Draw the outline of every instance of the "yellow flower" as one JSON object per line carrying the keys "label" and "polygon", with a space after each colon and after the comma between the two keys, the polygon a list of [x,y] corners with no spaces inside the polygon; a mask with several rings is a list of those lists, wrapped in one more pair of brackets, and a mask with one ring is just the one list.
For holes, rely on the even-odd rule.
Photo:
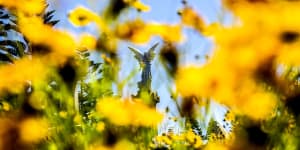
{"label": "yellow flower", "polygon": [[181,10],[180,14],[181,16],[181,20],[183,24],[194,28],[195,29],[200,32],[202,32],[205,25],[203,20],[197,13],[197,12],[190,7],[187,7],[182,10]]}
{"label": "yellow flower", "polygon": [[172,141],[173,142],[168,136],[162,136],[162,139],[163,143],[167,144],[168,145],[172,145]]}
{"label": "yellow flower", "polygon": [[41,110],[46,108],[48,99],[46,93],[44,92],[38,91],[33,92],[30,96],[29,103],[33,108],[34,108],[38,110]]}
{"label": "yellow flower", "polygon": [[139,0],[123,0],[123,3],[124,1],[127,5],[128,4],[133,7],[140,11],[146,12],[150,11],[150,7],[147,5],[146,5]]}
{"label": "yellow flower", "polygon": [[94,22],[97,15],[91,11],[84,7],[80,6],[71,11],[68,15],[68,17],[71,23],[76,26],[84,26],[92,22]]}
{"label": "yellow flower", "polygon": [[123,102],[120,101],[120,100],[112,98],[106,98],[108,99],[98,100],[99,101],[97,104],[97,112],[98,112],[105,117],[106,117],[113,123],[119,125],[129,125],[131,120],[129,112],[124,107]]}
{"label": "yellow flower", "polygon": [[99,132],[102,132],[105,128],[105,123],[103,122],[98,122],[96,126],[96,130]]}
{"label": "yellow flower", "polygon": [[4,111],[9,111],[11,108],[10,104],[6,102],[2,102],[2,106]]}
{"label": "yellow flower", "polygon": [[[232,69],[233,65],[230,66],[224,65],[226,62],[222,63],[218,62],[213,62],[221,60],[211,60],[213,61],[201,67],[191,66],[180,68],[176,78],[176,87],[178,91],[182,96],[187,97],[192,96],[205,97],[212,98],[217,101],[228,106],[230,108],[239,112],[247,115],[255,119],[262,119],[267,117],[273,110],[276,105],[277,101],[275,94],[268,92],[259,85],[256,82],[254,78],[250,73],[248,74],[246,69],[243,73],[238,69]],[[256,111],[257,108],[261,108],[260,111]]]}
{"label": "yellow flower", "polygon": [[241,107],[242,112],[254,119],[258,120],[260,119],[264,119],[271,115],[274,110],[277,103],[276,101],[276,97],[273,93],[267,92],[255,92],[257,93],[252,93],[246,101],[244,105],[242,106]]}
{"label": "yellow flower", "polygon": [[46,1],[44,0],[0,0],[0,5],[4,6],[10,9],[16,9],[16,10],[26,14],[29,15],[35,15],[43,13],[45,9],[46,3]]}
{"label": "yellow flower", "polygon": [[135,103],[125,100],[124,102],[116,98],[106,98],[104,99],[99,99],[98,103],[97,104],[97,112],[107,118],[113,123],[117,125],[125,125],[146,126],[156,126],[162,119],[162,115],[159,113],[154,109],[147,107],[146,105],[139,102],[133,102]]}
{"label": "yellow flower", "polygon": [[68,15],[68,17],[71,23],[76,26],[84,26],[89,24],[90,23],[95,22],[99,29],[101,31],[104,33],[109,34],[110,30],[105,21],[98,15],[94,12],[84,7],[80,6],[71,11]]}
{"label": "yellow flower", "polygon": [[9,65],[1,66],[0,69],[0,91],[7,90],[11,91],[12,92],[16,92],[16,93],[22,90],[26,84],[30,81],[33,83],[37,83],[45,80],[46,77],[49,72],[47,68],[40,60],[36,59],[30,60],[25,58],[14,62],[16,63],[12,64],[14,65]]}
{"label": "yellow flower", "polygon": [[181,95],[186,97],[193,96],[209,96],[211,92],[209,89],[208,92],[204,86],[210,84],[206,82],[209,80],[207,79],[208,77],[205,73],[204,68],[193,66],[188,66],[190,67],[186,67],[180,68],[177,74],[176,81],[176,86],[177,90]]}
{"label": "yellow flower", "polygon": [[[257,61],[252,63],[260,64],[262,60],[266,60],[269,56],[274,57],[277,63],[281,63],[291,65],[299,65],[299,51],[297,50],[300,44],[299,40],[300,26],[299,28],[300,21],[294,18],[296,16],[300,16],[300,12],[297,6],[300,4],[300,2],[296,1],[276,1],[272,0],[250,1],[243,0],[239,1],[225,0],[225,3],[230,3],[231,6],[235,7],[231,9],[237,17],[239,25],[234,27],[235,29],[239,28],[236,34],[240,36],[234,39],[239,39],[238,41],[231,38],[231,34],[235,36],[235,32],[229,32],[233,34],[220,33],[225,37],[219,40],[225,42],[222,40],[233,42],[231,48],[236,49],[240,51],[244,49],[248,50],[248,55],[250,50],[253,52],[252,57],[249,57],[242,62],[249,62],[248,59],[256,58]],[[239,41],[245,41],[242,43]],[[240,58],[236,57],[232,56],[235,58]],[[225,49],[228,47],[224,47]]]}
{"label": "yellow flower", "polygon": [[49,48],[51,52],[47,55],[45,56],[49,58],[49,60],[53,63],[60,63],[64,62],[66,57],[72,56],[75,54],[76,44],[75,40],[68,33],[55,29],[50,26],[44,24],[42,19],[38,17],[33,17],[19,16],[18,22],[21,31],[29,41],[30,42],[37,45],[43,45]]}
{"label": "yellow flower", "polygon": [[17,0],[19,1],[15,3],[19,4],[17,5],[17,9],[18,9],[28,14],[39,14],[45,11],[46,3],[46,1],[44,0]]}
{"label": "yellow flower", "polygon": [[82,122],[81,116],[78,114],[76,115],[75,115],[73,119],[74,123],[79,124],[83,123]]}
{"label": "yellow flower", "polygon": [[[268,60],[273,59],[277,64],[299,65],[299,51],[297,50],[300,44],[299,40],[300,26],[299,28],[300,21],[294,17],[296,16],[300,16],[300,12],[297,6],[300,4],[298,1],[286,1],[264,0],[249,1],[245,0],[236,1],[232,0],[224,0],[225,5],[230,5],[230,9],[236,17],[235,20],[236,22],[232,27],[217,31],[220,33],[215,35],[217,51],[222,51],[220,55],[228,54],[229,58],[228,61],[232,63],[233,66],[243,68],[243,70],[248,70],[248,68],[254,70]],[[250,61],[255,60],[257,61]]]}
{"label": "yellow flower", "polygon": [[65,111],[60,111],[59,114],[60,117],[65,118],[67,117],[68,113]]}
{"label": "yellow flower", "polygon": [[176,77],[176,82],[175,80],[177,90],[182,96],[187,97],[191,96],[210,97],[217,95],[217,93],[222,93],[223,98],[226,98],[223,96],[230,97],[223,94],[229,93],[228,88],[232,86],[235,82],[235,77],[233,73],[222,65],[207,64],[207,65],[201,67],[193,66],[180,67]]}
{"label": "yellow flower", "polygon": [[231,122],[235,120],[235,115],[233,111],[228,111],[225,115],[225,120]]}
{"label": "yellow flower", "polygon": [[219,143],[214,143],[212,142],[208,144],[207,145],[204,150],[228,150],[231,149],[227,146],[223,144]]}
{"label": "yellow flower", "polygon": [[189,141],[189,144],[193,145],[194,148],[199,148],[203,145],[201,137],[197,135],[191,130],[190,130],[185,133],[185,137],[186,139],[188,143]]}
{"label": "yellow flower", "polygon": [[139,19],[137,19],[133,21],[126,22],[123,24],[118,25],[115,30],[115,35],[120,38],[123,39],[129,40],[136,43],[144,43],[149,41],[151,37],[155,35],[159,36],[166,41],[171,42],[179,42],[182,40],[181,27],[178,25],[170,25],[158,23],[146,23]]}
{"label": "yellow flower", "polygon": [[182,40],[181,27],[178,25],[169,25],[157,23],[150,23],[146,26],[146,30],[152,34],[160,36],[162,39],[168,42],[180,42]]}
{"label": "yellow flower", "polygon": [[237,71],[241,71],[240,73],[244,72],[243,74],[247,73],[251,73],[255,70],[261,65],[267,61],[273,58],[277,55],[278,49],[278,45],[275,41],[278,39],[272,34],[264,34],[264,29],[254,26],[250,26],[246,25],[241,27],[237,26],[223,29],[214,35],[215,41],[217,46],[216,47],[215,52],[212,58],[216,63],[220,64],[224,64],[229,67]]}
{"label": "yellow flower", "polygon": [[122,140],[120,141],[114,146],[113,150],[132,150],[136,149],[135,144],[134,144],[127,140]]}
{"label": "yellow flower", "polygon": [[[142,11],[146,12],[150,11],[150,7],[144,4],[139,0],[131,0],[131,2],[129,4],[133,7],[140,11]],[[127,1],[129,0],[124,0]]]}
{"label": "yellow flower", "polygon": [[86,49],[91,50],[96,48],[97,41],[95,37],[89,34],[82,34],[80,38],[79,47],[78,45],[79,49],[80,50],[84,50]]}
{"label": "yellow flower", "polygon": [[[216,45],[214,53],[209,61],[203,68],[209,68],[198,76],[205,78],[198,83],[204,86],[198,86],[199,89],[203,89],[204,93],[200,93],[199,96],[205,96],[205,93],[218,101],[241,113],[245,114],[256,120],[265,119],[273,110],[277,103],[277,94],[270,91],[260,85],[261,79],[263,83],[270,84],[264,79],[267,78],[273,82],[277,82],[278,77],[275,71],[279,64],[299,66],[300,62],[300,54],[298,48],[300,45],[300,21],[294,18],[300,16],[300,12],[297,6],[300,4],[300,2],[263,0],[254,1],[240,0],[242,1],[224,0],[236,17],[236,22],[231,27],[221,28],[213,34]],[[211,80],[212,76],[215,76],[215,80],[219,88],[214,88],[214,92],[209,92],[207,82]],[[221,67],[222,71],[219,72],[224,76],[229,77],[229,84],[225,84],[227,79],[217,75],[213,70],[219,70]],[[207,72],[212,72],[211,74]],[[205,74],[210,74],[205,76]]]}
{"label": "yellow flower", "polygon": [[113,150],[113,148],[104,146],[102,145],[94,145],[96,146],[92,145],[94,146],[90,146],[89,150]]}
{"label": "yellow flower", "polygon": [[48,124],[46,121],[46,120],[39,118],[28,118],[26,119],[20,123],[19,127],[20,131],[20,139],[24,142],[33,143],[38,142],[43,139],[48,135]]}
{"label": "yellow flower", "polygon": [[125,140],[118,141],[114,146],[110,147],[102,145],[98,145],[92,146],[88,149],[91,150],[135,150],[136,148],[136,146],[132,143],[130,141],[123,139]]}
{"label": "yellow flower", "polygon": [[216,22],[212,23],[208,25],[206,25],[201,33],[202,33],[202,35],[206,36],[210,36],[216,34],[214,33],[218,33],[222,28],[222,25],[220,23]]}
{"label": "yellow flower", "polygon": [[145,42],[149,40],[149,33],[144,33],[144,37],[134,38],[134,35],[139,34],[143,34],[142,32],[144,29],[146,25],[146,23],[140,19],[136,19],[136,20],[126,22],[122,24],[117,25],[116,29],[115,30],[115,35],[120,38],[122,39],[133,40],[135,42],[141,42],[139,43]]}

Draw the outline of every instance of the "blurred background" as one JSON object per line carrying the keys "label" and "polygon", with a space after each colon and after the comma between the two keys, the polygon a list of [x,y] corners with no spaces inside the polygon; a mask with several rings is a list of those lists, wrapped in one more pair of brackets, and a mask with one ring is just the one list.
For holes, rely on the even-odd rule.
{"label": "blurred background", "polygon": [[[159,46],[156,50],[156,55],[152,63],[152,90],[157,91],[160,98],[160,102],[157,106],[157,110],[164,112],[168,109],[168,115],[160,128],[160,134],[169,128],[174,128],[175,132],[180,132],[180,129],[176,122],[172,122],[171,118],[180,116],[175,103],[171,98],[171,92],[174,88],[172,79],[168,75],[160,61],[158,55],[164,43],[159,37],[152,37],[149,43],[136,45],[136,44],[126,41],[118,41],[117,55],[121,61],[120,62],[120,71],[118,77],[120,82],[121,81],[129,77],[132,72],[136,72],[125,85],[120,94],[125,98],[137,93],[137,83],[141,80],[139,68],[139,65],[132,52],[128,48],[128,46],[136,48],[143,52],[147,51],[153,44],[158,42]],[[230,24],[230,15],[223,10],[220,0],[191,0],[187,1],[177,0],[141,0],[141,2],[151,7],[149,12],[141,12],[133,8],[128,9],[122,12],[118,20],[119,22],[140,18],[144,21],[171,24],[175,24],[180,22],[179,10],[183,8],[185,2],[200,14],[206,24],[210,24],[217,22],[224,24]],[[58,24],[55,27],[61,30],[64,30],[70,33],[78,40],[81,34],[88,33],[98,37],[99,35],[96,24],[92,23],[85,26],[76,27],[69,21],[68,16],[70,11],[80,6],[87,8],[101,15],[110,1],[108,0],[71,0],[49,0],[49,10],[56,10],[54,18],[60,20]],[[203,64],[213,48],[213,44],[211,39],[204,37],[198,32],[190,28],[183,28],[184,37],[180,43],[174,44],[180,53],[178,62],[180,66],[189,65],[199,65]],[[212,102],[209,114],[205,115],[209,118],[214,117],[222,125],[222,119],[227,109],[213,102]],[[102,61],[99,53],[95,52],[90,58],[97,62]],[[209,120],[208,118],[206,123],[202,123],[202,126],[206,126]],[[113,87],[117,92],[117,86]],[[202,109],[199,110],[201,114]]]}

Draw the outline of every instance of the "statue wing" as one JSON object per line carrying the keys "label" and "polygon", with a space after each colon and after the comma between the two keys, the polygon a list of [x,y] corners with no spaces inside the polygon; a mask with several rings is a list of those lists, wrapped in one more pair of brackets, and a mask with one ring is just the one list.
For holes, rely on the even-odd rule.
{"label": "statue wing", "polygon": [[155,49],[158,45],[160,43],[157,43],[155,44],[149,49],[147,53],[148,53],[150,58],[148,59],[151,60],[154,58],[155,54],[154,49],[155,51]]}
{"label": "statue wing", "polygon": [[130,47],[128,47],[134,54],[135,57],[138,61],[141,67],[143,66],[143,54],[138,50],[134,48]]}

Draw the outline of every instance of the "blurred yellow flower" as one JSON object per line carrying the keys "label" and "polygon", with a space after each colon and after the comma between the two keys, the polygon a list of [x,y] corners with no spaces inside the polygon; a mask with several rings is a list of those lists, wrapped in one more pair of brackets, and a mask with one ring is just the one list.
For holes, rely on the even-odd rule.
{"label": "blurred yellow flower", "polygon": [[124,140],[121,140],[114,145],[115,146],[110,147],[102,145],[91,146],[89,149],[90,150],[135,150],[136,148],[135,144],[134,144],[127,140],[123,139]]}
{"label": "blurred yellow flower", "polygon": [[203,68],[194,66],[188,66],[190,67],[186,67],[180,68],[177,74],[176,81],[176,85],[177,91],[183,96],[187,96],[185,97],[192,96],[200,96],[200,95],[204,96],[208,96],[211,94],[200,94],[203,93],[211,93],[210,91],[204,92],[203,85],[208,81],[206,76],[203,74],[205,73]]}
{"label": "blurred yellow flower", "polygon": [[95,37],[89,34],[82,34],[80,37],[79,48],[79,50],[84,50],[89,49],[87,50],[92,50],[96,48],[97,40]]}
{"label": "blurred yellow flower", "polygon": [[162,119],[162,114],[158,113],[155,109],[147,107],[146,105],[139,102],[131,102],[127,100],[123,101],[119,99],[115,98],[107,98],[103,99],[99,99],[97,105],[97,112],[107,118],[113,123],[117,125],[124,125],[145,126],[156,126]]}
{"label": "blurred yellow flower", "polygon": [[46,93],[44,92],[38,91],[34,91],[30,96],[29,103],[32,107],[38,110],[41,110],[46,108],[48,99]]}
{"label": "blurred yellow flower", "polygon": [[149,40],[150,33],[147,33],[145,32],[143,37],[138,38],[134,38],[134,37],[136,34],[140,34],[141,31],[143,31],[146,25],[146,24],[143,20],[139,19],[135,19],[137,20],[129,21],[128,21],[122,24],[117,25],[116,29],[115,30],[115,35],[120,38],[122,39],[133,40],[136,42],[145,42]]}
{"label": "blurred yellow flower", "polygon": [[44,65],[42,61],[41,61],[37,59],[30,60],[25,58],[15,62],[13,65],[10,65],[0,66],[0,91],[7,90],[8,90],[12,92],[16,92],[16,93],[20,91],[24,88],[24,85],[28,84],[29,81],[33,83],[44,81],[46,77],[49,72],[48,68]]}
{"label": "blurred yellow flower", "polygon": [[73,119],[74,123],[79,124],[83,123],[82,122],[82,119],[80,115],[78,114],[76,115],[75,115]]}
{"label": "blurred yellow flower", "polygon": [[202,35],[206,36],[210,36],[216,34],[214,33],[218,33],[222,28],[222,25],[220,23],[216,22],[206,25],[201,33],[202,33]]}
{"label": "blurred yellow flower", "polygon": [[60,111],[59,114],[60,117],[65,118],[69,115],[68,114],[66,111]]}
{"label": "blurred yellow flower", "polygon": [[243,110],[241,111],[252,118],[257,120],[262,119],[264,119],[271,115],[274,110],[277,103],[276,99],[277,99],[275,95],[273,93],[267,92],[258,92],[254,93],[253,92],[250,96],[249,94],[248,100],[246,100],[244,105],[239,109]]}
{"label": "blurred yellow flower", "polygon": [[162,39],[168,42],[180,42],[182,40],[181,27],[178,25],[171,25],[156,23],[150,23],[146,26],[146,30],[152,34],[160,36]]}
{"label": "blurred yellow flower", "polygon": [[[256,83],[252,76],[245,74],[244,75],[238,70],[233,69],[223,64],[218,63],[214,64],[211,62],[202,67],[190,66],[179,68],[175,81],[177,90],[183,97],[187,97],[194,96],[212,98],[222,104],[224,104],[233,110],[238,111],[249,116],[254,119],[262,119],[267,117],[272,112],[275,107],[277,103],[277,99],[274,93],[268,92]],[[257,108],[262,108],[258,110],[256,110]]]}
{"label": "blurred yellow flower", "polygon": [[136,148],[135,144],[134,144],[127,140],[123,140],[119,141],[114,147],[113,150],[132,150],[136,149]]}
{"label": "blurred yellow flower", "polygon": [[185,137],[187,141],[188,142],[195,148],[200,148],[203,144],[202,140],[200,136],[195,134],[192,130],[190,130],[185,133]]}
{"label": "blurred yellow flower", "polygon": [[236,113],[235,115],[233,111],[228,111],[225,115],[225,119],[224,117],[225,121],[227,121],[231,122],[235,121],[235,117]]}
{"label": "blurred yellow flower", "polygon": [[224,144],[220,143],[211,143],[207,144],[207,146],[203,149],[206,150],[229,150],[230,148]]}
{"label": "blurred yellow flower", "polygon": [[298,8],[300,1],[287,1],[283,0],[278,1],[274,0],[254,0],[256,1],[242,0],[238,1],[234,0],[223,0],[223,2],[235,15],[233,26],[219,30],[215,36],[217,51],[222,51],[220,55],[227,54],[229,58],[225,61],[229,61],[233,67],[238,67],[242,70],[252,71],[271,59],[277,64],[299,65],[299,51],[297,50],[300,44],[299,40],[300,30],[300,21],[294,17],[296,16],[300,16],[300,12]]}
{"label": "blurred yellow flower", "polygon": [[71,11],[68,15],[69,20],[73,25],[78,26],[84,26],[90,23],[95,21],[95,18],[98,16],[90,10],[84,7],[80,6],[76,8]]}
{"label": "blurred yellow flower", "polygon": [[6,102],[2,102],[2,107],[4,111],[9,111],[11,108],[10,104]]}
{"label": "blurred yellow flower", "polygon": [[1,5],[10,9],[16,9],[16,10],[26,14],[29,15],[35,15],[43,13],[46,7],[46,0],[0,0],[0,5]]}
{"label": "blurred yellow flower", "polygon": [[151,38],[151,37],[156,35],[161,37],[164,40],[170,42],[180,42],[182,39],[181,27],[178,25],[170,25],[158,23],[147,23],[139,19],[134,20],[126,22],[123,24],[118,25],[115,30],[115,35],[120,38],[123,39],[129,40],[136,43],[143,43],[148,42]]}
{"label": "blurred yellow flower", "polygon": [[[223,67],[223,65],[218,65],[208,64],[206,65],[201,67],[195,66],[190,66],[180,67],[177,74],[176,79],[175,81],[177,90],[182,96],[186,97],[193,96],[208,97],[212,97],[216,95],[216,93],[221,92],[225,94],[229,87],[233,86],[235,77],[233,73],[228,70],[225,70],[230,68],[227,68]],[[226,96],[227,98],[226,94],[221,96]]]}
{"label": "blurred yellow flower", "polygon": [[[261,60],[266,60],[270,55],[275,56],[277,63],[282,63],[292,65],[299,65],[299,52],[297,49],[300,43],[298,38],[300,34],[300,26],[299,28],[300,21],[294,17],[296,16],[300,16],[300,11],[298,8],[300,1],[296,1],[290,2],[291,1],[261,0],[251,1],[243,0],[239,1],[225,0],[225,4],[230,5],[230,8],[234,13],[236,15],[237,25],[234,25],[233,30],[228,32],[233,34],[229,34],[222,32],[220,32],[223,36],[217,43],[221,42],[222,43],[230,41],[232,44],[231,48],[239,50],[250,49],[254,53],[252,59],[255,58],[258,60],[252,63],[260,64]],[[232,35],[238,38],[231,39]],[[250,56],[249,59],[243,61],[245,62],[249,62]],[[222,46],[225,46],[224,49],[229,48],[222,44]],[[239,58],[238,56],[233,58]],[[234,30],[236,30],[236,34]]]}
{"label": "blurred yellow flower", "polygon": [[24,142],[33,143],[38,142],[43,139],[45,139],[48,135],[48,126],[49,128],[47,121],[43,119],[39,118],[28,118],[24,120],[19,124],[20,135],[20,139]]}
{"label": "blurred yellow flower", "polygon": [[98,122],[96,125],[96,129],[98,132],[102,132],[105,128],[105,123],[103,122]]}
{"label": "blurred yellow flower", "polygon": [[139,0],[124,0],[126,1],[130,1],[129,4],[133,7],[140,11],[142,11],[146,12],[150,11],[150,7],[146,5]]}
{"label": "blurred yellow flower", "polygon": [[33,17],[19,16],[18,22],[21,31],[24,35],[29,41],[30,42],[37,45],[43,45],[50,48],[51,53],[46,56],[52,60],[52,63],[55,63],[60,62],[58,63],[64,62],[67,57],[75,55],[76,43],[72,36],[67,33],[66,32],[55,29],[48,25],[44,24],[42,19],[38,17]]}
{"label": "blurred yellow flower", "polygon": [[205,25],[203,20],[197,13],[197,12],[190,7],[188,7],[184,8],[184,9],[180,11],[181,19],[181,20],[183,24],[191,27],[195,29],[199,32],[201,33],[202,32]]}
{"label": "blurred yellow flower", "polygon": [[72,10],[68,15],[69,20],[73,25],[78,26],[85,26],[89,24],[90,23],[95,22],[99,29],[99,31],[101,31],[104,33],[109,34],[110,30],[108,26],[104,20],[98,15],[94,12],[82,6],[79,6]]}
{"label": "blurred yellow flower", "polygon": [[[194,95],[198,96],[211,97],[218,101],[243,114],[245,114],[256,120],[263,119],[269,116],[277,105],[277,94],[267,90],[267,87],[261,86],[261,83],[266,84],[276,84],[278,76],[275,72],[278,64],[293,65],[300,65],[300,54],[298,48],[300,45],[299,39],[300,35],[300,21],[294,18],[300,16],[300,12],[298,8],[300,2],[296,1],[291,2],[287,1],[281,1],[263,0],[251,1],[243,0],[239,1],[231,0],[223,0],[227,7],[233,12],[236,17],[232,26],[228,27],[220,27],[212,34],[216,44],[213,55],[203,67],[189,71],[189,69],[179,71],[177,76],[176,83],[179,93],[185,96]],[[184,72],[190,72],[189,75]],[[193,87],[191,88],[183,88],[185,87]],[[265,81],[266,79],[271,81]]]}

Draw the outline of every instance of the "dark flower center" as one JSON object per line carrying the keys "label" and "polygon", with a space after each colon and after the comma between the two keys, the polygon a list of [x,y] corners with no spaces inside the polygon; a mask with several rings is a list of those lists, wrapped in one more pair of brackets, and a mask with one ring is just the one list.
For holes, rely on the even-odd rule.
{"label": "dark flower center", "polygon": [[296,41],[299,37],[299,33],[291,31],[287,31],[283,32],[280,36],[281,41],[285,43],[292,43]]}

